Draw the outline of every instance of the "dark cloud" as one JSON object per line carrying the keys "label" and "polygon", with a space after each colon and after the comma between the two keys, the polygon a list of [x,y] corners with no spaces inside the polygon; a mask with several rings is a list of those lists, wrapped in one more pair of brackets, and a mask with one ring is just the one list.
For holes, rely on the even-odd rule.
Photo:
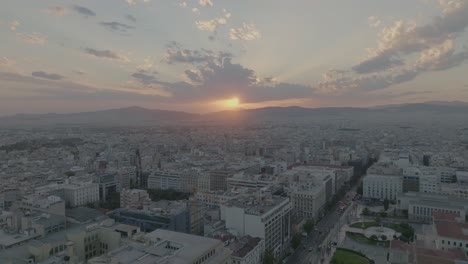
{"label": "dark cloud", "polygon": [[196,68],[186,69],[184,73],[189,82],[180,82],[170,83],[159,80],[155,75],[139,72],[132,74],[132,77],[145,86],[155,85],[159,88],[164,88],[171,96],[164,99],[173,102],[200,102],[225,99],[230,97],[237,96],[245,103],[302,98],[312,95],[314,91],[312,87],[306,85],[302,85],[285,83],[274,83],[274,78],[270,77],[266,78],[258,78],[254,71],[239,64],[233,62],[233,55],[226,52],[217,52],[205,49],[199,50],[193,50],[183,49],[180,45],[172,43],[169,48],[167,53],[166,62],[170,64],[188,64]]}
{"label": "dark cloud", "polygon": [[99,24],[108,30],[112,32],[123,33],[127,33],[128,31],[129,30],[135,28],[132,26],[121,23],[113,21],[111,22],[100,22]]}
{"label": "dark cloud", "polygon": [[162,84],[162,82],[158,81],[156,77],[154,75],[146,73],[140,71],[140,72],[133,73],[131,76],[137,80],[141,83],[145,85],[158,84]]}
{"label": "dark cloud", "polygon": [[37,71],[39,72],[32,72],[32,74],[31,75],[35,77],[42,78],[50,80],[60,80],[64,78],[64,77],[58,74],[48,73],[41,71]]}
{"label": "dark cloud", "polygon": [[187,69],[189,70],[185,70],[185,72],[184,72],[186,76],[191,82],[196,83],[200,83],[202,82],[202,78],[200,77],[199,73],[193,70]]}
{"label": "dark cloud", "polygon": [[109,50],[98,50],[91,48],[85,48],[83,51],[88,54],[99,58],[102,58],[114,60],[121,60],[123,61],[128,60],[125,57],[113,51]]}
{"label": "dark cloud", "polygon": [[396,66],[400,66],[404,65],[404,63],[401,59],[384,55],[385,54],[382,54],[377,56],[370,59],[365,60],[360,63],[352,68],[354,71],[360,74],[377,72],[395,67]]}
{"label": "dark cloud", "polygon": [[128,13],[125,17],[126,19],[134,23],[136,23],[137,20],[136,19],[133,15],[129,14]]}
{"label": "dark cloud", "polygon": [[85,7],[80,6],[76,5],[72,6],[73,10],[87,17],[90,16],[96,16],[96,13],[93,11]]}

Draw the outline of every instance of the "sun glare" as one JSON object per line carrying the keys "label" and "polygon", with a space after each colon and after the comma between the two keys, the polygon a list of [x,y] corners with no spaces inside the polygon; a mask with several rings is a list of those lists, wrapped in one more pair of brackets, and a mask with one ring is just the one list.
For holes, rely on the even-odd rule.
{"label": "sun glare", "polygon": [[228,106],[233,107],[237,107],[239,104],[239,99],[237,98],[233,98],[228,100],[227,101]]}

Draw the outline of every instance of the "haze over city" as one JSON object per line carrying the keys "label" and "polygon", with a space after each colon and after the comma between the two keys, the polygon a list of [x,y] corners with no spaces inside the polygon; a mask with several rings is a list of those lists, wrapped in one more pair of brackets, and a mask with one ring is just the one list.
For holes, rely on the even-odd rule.
{"label": "haze over city", "polygon": [[74,0],[0,0],[0,231],[0,264],[468,264],[468,0]]}
{"label": "haze over city", "polygon": [[0,32],[2,39],[0,50],[0,115],[9,115],[19,113],[78,112],[134,106],[201,113],[241,108],[256,108],[272,106],[334,107],[351,106],[358,107],[431,101],[468,101],[468,82],[466,78],[468,53],[467,49],[468,3],[464,1],[437,0],[349,1],[330,0],[296,1],[159,0],[55,1],[50,0],[38,1],[3,1],[0,11]]}

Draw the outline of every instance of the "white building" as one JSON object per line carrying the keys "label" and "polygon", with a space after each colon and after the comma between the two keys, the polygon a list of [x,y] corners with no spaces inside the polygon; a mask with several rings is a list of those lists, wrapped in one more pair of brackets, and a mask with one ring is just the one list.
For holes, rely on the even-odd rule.
{"label": "white building", "polygon": [[166,190],[171,189],[179,191],[182,190],[182,176],[180,172],[169,170],[157,170],[150,174],[148,178],[148,189],[153,189]]}
{"label": "white building", "polygon": [[[366,175],[363,180],[363,198],[368,199],[384,199],[395,200],[398,193],[402,192],[403,188],[403,169],[392,162],[380,162],[375,164],[369,168]],[[388,157],[384,155],[385,159]]]}
{"label": "white building", "polygon": [[401,176],[397,175],[379,175],[371,174],[365,176],[363,182],[363,197],[369,199],[382,199],[395,200],[398,193],[402,192],[403,182]]}
{"label": "white building", "polygon": [[278,197],[269,195],[259,194],[231,201],[221,207],[221,219],[225,221],[227,229],[239,236],[243,236],[248,235],[261,238],[265,240],[265,248],[273,251],[276,256],[281,256],[286,249],[290,247],[291,231],[290,214],[291,208],[289,198]]}
{"label": "white building", "polygon": [[315,184],[311,182],[307,182],[299,182],[291,183],[288,189],[288,193],[291,200],[291,204],[294,213],[300,216],[310,219],[317,219],[321,211],[324,207],[326,203],[325,185],[319,184]]}
{"label": "white building", "polygon": [[276,182],[276,178],[272,176],[259,174],[255,175],[245,175],[243,171],[239,173],[235,174],[231,177],[226,179],[228,191],[229,190],[241,188],[244,188],[252,190],[258,190],[265,187],[272,185]]}
{"label": "white building", "polygon": [[434,212],[439,212],[452,213],[464,218],[468,211],[468,199],[464,199],[445,195],[416,192],[410,192],[406,193],[399,193],[397,200],[397,209],[408,212],[408,216],[409,220],[414,221],[428,223],[432,221],[432,216]]}
{"label": "white building", "polygon": [[117,263],[122,264],[145,263],[164,264],[171,263],[204,264],[231,264],[231,251],[224,247],[223,242],[218,240],[160,229],[158,229],[141,238],[144,243],[134,243],[130,245],[126,245],[110,252],[107,255],[96,258],[87,262],[91,264],[112,264]]}
{"label": "white building", "polygon": [[99,200],[99,184],[90,182],[86,183],[77,184],[79,183],[64,184],[63,187],[64,198],[68,206],[72,207],[76,207],[98,202]]}

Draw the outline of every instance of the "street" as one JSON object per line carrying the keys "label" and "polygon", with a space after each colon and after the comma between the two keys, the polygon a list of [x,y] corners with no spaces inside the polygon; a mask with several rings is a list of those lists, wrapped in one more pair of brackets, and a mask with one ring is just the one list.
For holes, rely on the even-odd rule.
{"label": "street", "polygon": [[[343,212],[339,211],[339,206],[337,203],[316,225],[314,230],[305,238],[303,240],[300,247],[290,256],[287,263],[293,264],[294,263],[302,263],[306,264],[313,263],[320,263],[321,259],[320,258],[326,254],[327,245],[323,246],[320,250],[319,248],[323,243],[326,238],[331,231],[339,232],[342,222],[339,227],[336,226],[339,222]],[[344,197],[348,196],[352,198],[355,193],[353,189],[349,191]],[[354,204],[352,203],[348,206],[350,207]],[[332,240],[328,242],[336,242]]]}

